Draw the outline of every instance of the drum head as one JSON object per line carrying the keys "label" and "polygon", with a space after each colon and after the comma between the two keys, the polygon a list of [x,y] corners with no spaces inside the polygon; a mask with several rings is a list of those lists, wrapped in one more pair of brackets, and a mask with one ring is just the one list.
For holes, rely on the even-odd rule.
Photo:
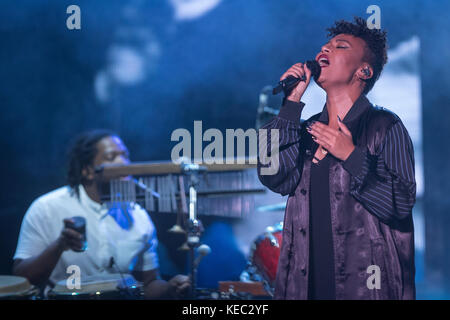
{"label": "drum head", "polygon": [[85,276],[81,278],[80,288],[76,288],[70,289],[66,280],[59,281],[51,291],[51,296],[56,297],[73,296],[85,297],[110,295],[115,292],[118,292],[123,289],[130,288],[136,288],[138,285],[135,279],[130,274],[124,274],[123,277],[119,274],[100,274],[102,275]]}
{"label": "drum head", "polygon": [[0,298],[12,297],[17,296],[19,297],[28,295],[33,288],[33,287],[26,278],[15,276],[3,275],[5,276],[0,276]]}

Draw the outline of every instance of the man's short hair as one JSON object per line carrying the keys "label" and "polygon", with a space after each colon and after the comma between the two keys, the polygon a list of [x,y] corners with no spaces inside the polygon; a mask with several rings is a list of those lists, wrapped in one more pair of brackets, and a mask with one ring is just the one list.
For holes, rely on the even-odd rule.
{"label": "man's short hair", "polygon": [[342,20],[335,22],[335,25],[327,29],[328,33],[328,37],[332,38],[340,34],[348,34],[363,39],[367,46],[366,54],[364,58],[371,66],[373,69],[373,75],[370,79],[365,80],[366,84],[363,93],[366,94],[371,90],[378,79],[387,61],[387,42],[386,31],[379,29],[369,29],[365,20],[360,17],[354,17],[354,23]]}
{"label": "man's short hair", "polygon": [[104,129],[94,129],[82,133],[76,137],[69,147],[67,154],[68,162],[67,167],[67,182],[74,192],[79,196],[79,185],[83,183],[84,179],[82,172],[83,169],[93,164],[94,159],[98,151],[96,146],[99,141],[106,137],[117,136],[117,134],[112,131]]}

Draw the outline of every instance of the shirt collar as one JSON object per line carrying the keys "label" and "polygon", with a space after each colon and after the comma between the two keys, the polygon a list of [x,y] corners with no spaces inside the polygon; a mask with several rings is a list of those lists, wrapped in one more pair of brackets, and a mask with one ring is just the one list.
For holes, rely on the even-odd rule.
{"label": "shirt collar", "polygon": [[[354,103],[342,121],[349,129],[351,131],[355,126],[358,122],[359,119],[362,115],[371,105],[369,101],[364,94],[361,94],[357,100]],[[329,122],[328,113],[326,103],[323,109],[318,120],[319,121],[328,124]]]}
{"label": "shirt collar", "polygon": [[80,184],[79,187],[80,201],[83,206],[87,206],[95,212],[99,214],[104,213],[102,212],[105,208],[105,204],[101,204],[96,202],[90,198],[85,189],[83,185]]}

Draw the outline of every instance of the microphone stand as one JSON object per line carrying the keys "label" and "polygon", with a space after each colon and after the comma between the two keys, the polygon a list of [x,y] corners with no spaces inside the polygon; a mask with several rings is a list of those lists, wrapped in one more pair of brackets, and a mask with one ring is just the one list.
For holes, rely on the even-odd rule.
{"label": "microphone stand", "polygon": [[182,163],[181,168],[183,173],[189,176],[189,215],[187,235],[187,244],[189,248],[190,262],[190,275],[191,281],[190,298],[195,300],[197,281],[197,266],[195,262],[195,250],[200,244],[200,237],[202,230],[202,226],[201,221],[197,219],[197,192],[196,188],[199,182],[198,174],[201,172],[206,171],[206,168],[198,165],[199,164]]}

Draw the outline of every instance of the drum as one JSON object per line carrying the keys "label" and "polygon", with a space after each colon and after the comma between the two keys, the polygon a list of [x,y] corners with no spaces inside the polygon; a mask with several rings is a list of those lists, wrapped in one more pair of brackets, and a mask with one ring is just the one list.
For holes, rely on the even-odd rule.
{"label": "drum", "polygon": [[5,276],[0,276],[0,300],[34,300],[38,295],[39,291],[36,287],[32,286],[26,278],[15,276],[3,275]]}
{"label": "drum", "polygon": [[259,236],[254,242],[251,249],[249,260],[250,267],[252,275],[252,278],[256,278],[255,273],[261,276],[263,281],[266,282],[273,291],[279,259],[282,240],[282,235],[283,223],[281,222],[274,226],[267,227],[265,233]]}
{"label": "drum", "polygon": [[138,283],[131,275],[126,274],[122,275],[118,274],[100,274],[102,275],[86,276],[81,278],[80,288],[69,289],[69,287],[66,280],[59,281],[53,289],[49,291],[48,296],[49,299],[62,300],[119,300],[117,299],[132,300],[143,298],[143,289],[142,284]]}

